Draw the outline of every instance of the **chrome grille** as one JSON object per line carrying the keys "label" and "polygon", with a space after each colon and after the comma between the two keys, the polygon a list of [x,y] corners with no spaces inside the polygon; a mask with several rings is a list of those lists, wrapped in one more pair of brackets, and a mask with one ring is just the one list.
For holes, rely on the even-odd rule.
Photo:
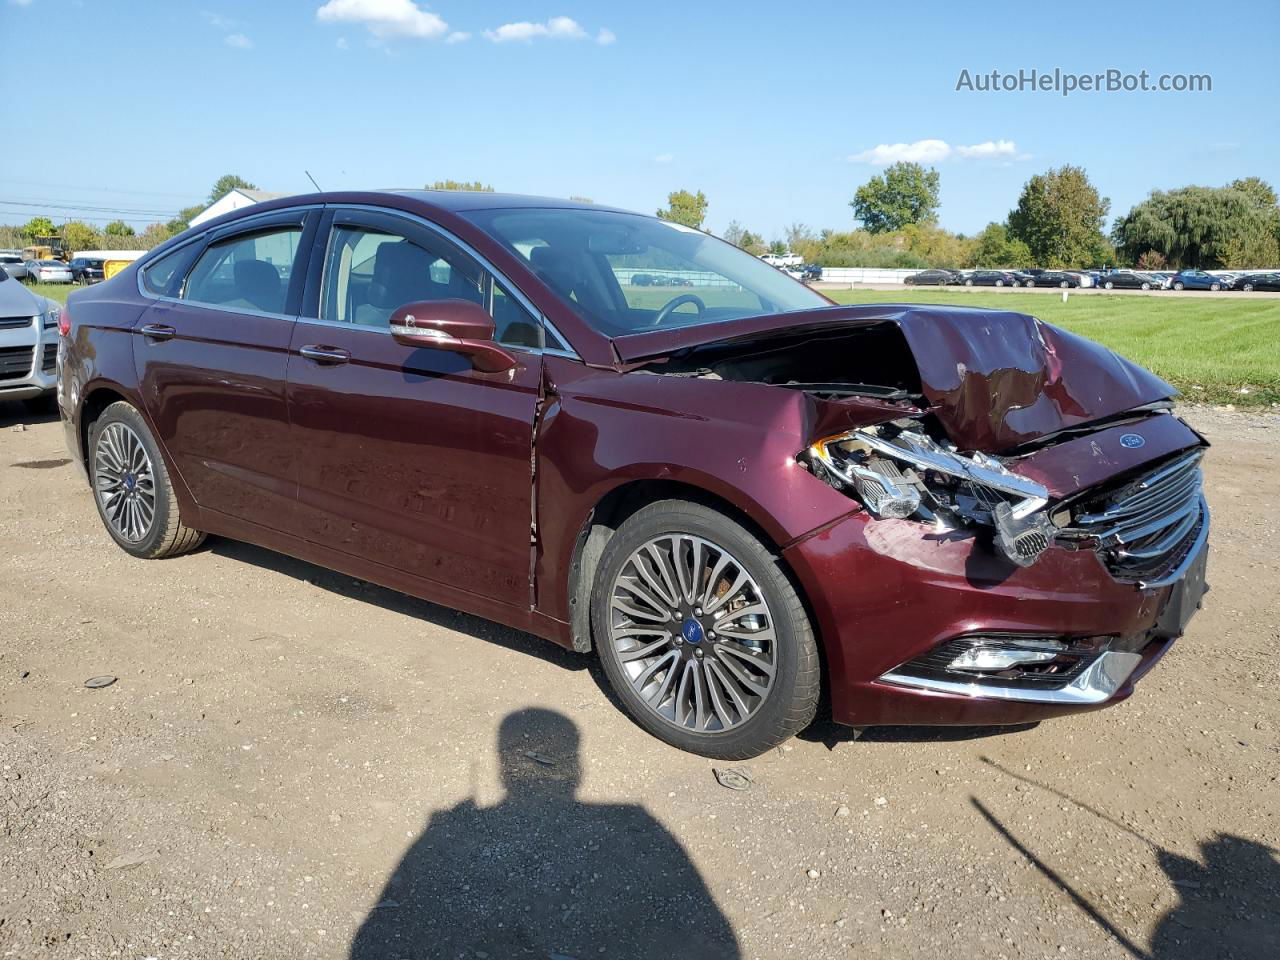
{"label": "chrome grille", "polygon": [[1194,542],[1208,516],[1202,494],[1201,449],[1165,462],[1154,470],[1097,499],[1087,502],[1075,516],[1072,527],[1065,534],[1095,538],[1101,558],[1113,576],[1120,580],[1148,581],[1178,563]]}
{"label": "chrome grille", "polygon": [[0,329],[18,329],[31,326],[34,318],[31,316],[23,317],[0,317]]}

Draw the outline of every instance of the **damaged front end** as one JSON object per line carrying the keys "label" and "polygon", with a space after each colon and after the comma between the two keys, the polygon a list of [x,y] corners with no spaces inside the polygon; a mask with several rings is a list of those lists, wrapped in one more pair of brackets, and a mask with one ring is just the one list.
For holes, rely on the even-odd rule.
{"label": "damaged front end", "polygon": [[1025,567],[1035,563],[1053,541],[1056,530],[1045,509],[1049,495],[1044,485],[1009,470],[1000,459],[978,452],[962,455],[948,442],[931,438],[915,420],[901,420],[860,428],[818,440],[800,456],[813,472],[832,486],[853,495],[876,517],[904,519],[914,518],[945,530],[975,525],[992,528],[995,548],[1009,562]]}

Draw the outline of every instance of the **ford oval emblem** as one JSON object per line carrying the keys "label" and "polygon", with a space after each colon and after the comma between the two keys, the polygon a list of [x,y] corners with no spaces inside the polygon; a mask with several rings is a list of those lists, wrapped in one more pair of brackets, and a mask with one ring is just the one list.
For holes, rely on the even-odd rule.
{"label": "ford oval emblem", "polygon": [[696,619],[686,619],[682,626],[682,634],[685,640],[691,644],[697,644],[701,642],[704,635],[702,626]]}
{"label": "ford oval emblem", "polygon": [[1123,447],[1131,449],[1137,449],[1143,447],[1146,443],[1145,438],[1140,435],[1132,433],[1121,435],[1119,442]]}

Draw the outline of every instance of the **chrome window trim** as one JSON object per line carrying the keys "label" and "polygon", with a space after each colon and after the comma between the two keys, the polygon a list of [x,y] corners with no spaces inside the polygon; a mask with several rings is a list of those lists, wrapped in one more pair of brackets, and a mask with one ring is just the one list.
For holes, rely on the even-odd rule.
{"label": "chrome window trim", "polygon": [[274,313],[250,308],[232,307],[166,296],[157,296],[153,295],[149,298],[154,301],[191,307],[205,310],[289,321],[294,321],[298,319],[297,315]]}
{"label": "chrome window trim", "polygon": [[[147,256],[138,257],[138,268],[134,276],[137,281],[139,293],[148,300],[167,300],[182,303],[201,303],[202,301],[184,300],[180,297],[166,297],[162,294],[149,292],[142,284],[142,274],[157,260],[197,243],[218,242],[225,237],[231,237],[240,232],[238,227],[274,216],[286,216],[295,211],[302,212],[303,228],[306,228],[306,211],[324,209],[324,204],[306,204],[301,206],[281,207],[277,210],[263,210],[254,214],[247,214],[241,219],[203,230],[195,236],[164,251],[147,251]],[[261,316],[285,316],[282,314],[266,314],[259,310],[232,310],[233,314],[253,314]],[[188,275],[200,260],[198,256],[187,269]],[[183,275],[182,284],[186,289],[187,278]],[[251,226],[246,232],[253,233]]]}

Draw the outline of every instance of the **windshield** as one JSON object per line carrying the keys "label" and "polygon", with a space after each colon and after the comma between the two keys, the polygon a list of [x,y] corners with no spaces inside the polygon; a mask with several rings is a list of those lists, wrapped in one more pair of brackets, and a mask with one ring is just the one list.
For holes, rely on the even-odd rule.
{"label": "windshield", "polygon": [[526,261],[535,274],[569,302],[592,327],[610,336],[729,320],[747,316],[817,308],[830,305],[825,298],[771,266],[732,245],[688,227],[640,215],[583,209],[490,209],[462,214]]}

